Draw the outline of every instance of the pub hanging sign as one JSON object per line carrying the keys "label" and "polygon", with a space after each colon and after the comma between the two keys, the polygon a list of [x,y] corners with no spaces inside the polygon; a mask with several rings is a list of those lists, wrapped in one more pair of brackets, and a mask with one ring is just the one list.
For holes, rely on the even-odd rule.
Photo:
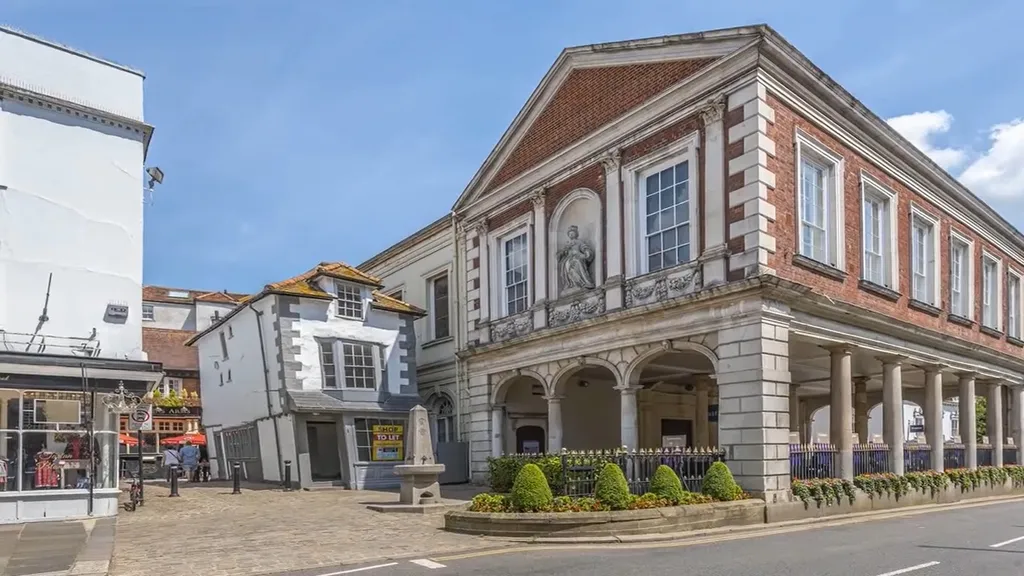
{"label": "pub hanging sign", "polygon": [[372,425],[371,456],[371,460],[385,462],[403,460],[404,433],[404,425]]}

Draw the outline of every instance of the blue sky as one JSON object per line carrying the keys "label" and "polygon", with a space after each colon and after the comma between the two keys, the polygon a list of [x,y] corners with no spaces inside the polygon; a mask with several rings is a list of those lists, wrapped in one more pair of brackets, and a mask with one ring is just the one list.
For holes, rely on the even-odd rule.
{"label": "blue sky", "polygon": [[1024,58],[1024,44],[1018,41],[1024,3],[902,0],[822,2],[802,1],[506,1],[460,0],[355,2],[347,0],[0,0],[1,22],[146,71],[146,120],[157,128],[148,159],[168,175],[145,210],[145,283],[204,289],[250,291],[305,270],[323,259],[358,263],[447,212],[563,47],[767,22],[883,118],[905,116],[893,124],[1023,229],[1024,143],[1024,74],[1013,72]]}

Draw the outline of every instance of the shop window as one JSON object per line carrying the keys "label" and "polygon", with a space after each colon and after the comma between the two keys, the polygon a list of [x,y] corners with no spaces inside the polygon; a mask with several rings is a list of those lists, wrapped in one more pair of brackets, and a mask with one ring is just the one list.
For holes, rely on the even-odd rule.
{"label": "shop window", "polygon": [[[388,450],[393,446],[398,447],[404,445],[404,432],[406,421],[401,420],[358,418],[355,421],[357,457],[359,462],[392,461],[401,461],[403,456],[400,449],[396,452]],[[400,428],[401,432],[394,430],[395,426]],[[380,436],[375,440],[374,435]],[[386,435],[388,439],[381,439]]]}

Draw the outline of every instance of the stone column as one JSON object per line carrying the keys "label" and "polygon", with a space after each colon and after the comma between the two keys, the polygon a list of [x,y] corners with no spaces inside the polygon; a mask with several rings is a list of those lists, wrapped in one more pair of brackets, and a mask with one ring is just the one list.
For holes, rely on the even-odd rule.
{"label": "stone column", "polygon": [[[1007,391],[1008,402],[1010,406],[1009,413],[1009,420],[1008,429],[1009,437],[1013,439],[1014,443],[1014,447],[1018,450],[1018,456],[1021,456],[1017,441],[1021,418],[1021,406],[1016,387],[1009,385],[1005,387]],[[1018,466],[1022,460],[1018,458]]]}
{"label": "stone column", "polygon": [[638,446],[637,407],[637,388],[630,386],[620,388],[620,440],[622,445],[629,450],[636,450]]}
{"label": "stone column", "polygon": [[867,383],[870,377],[860,376],[854,379],[855,432],[858,436],[859,443],[864,444],[869,443],[870,439],[868,435],[868,422],[869,424]]}
{"label": "stone column", "polygon": [[902,367],[900,358],[882,358],[883,368],[883,440],[889,447],[889,463],[891,472],[898,475],[904,474],[904,428],[902,382]]}
{"label": "stone column", "polygon": [[696,384],[695,427],[695,431],[694,446],[698,448],[705,448],[710,446],[709,429],[709,393],[710,379],[706,376],[698,376]]}
{"label": "stone column", "polygon": [[501,457],[504,452],[504,441],[503,437],[504,423],[504,406],[496,405],[491,409],[491,426],[492,434],[491,449],[492,457]]}
{"label": "stone column", "polygon": [[623,207],[620,176],[621,152],[616,149],[608,152],[602,160],[605,171],[605,208],[606,212],[604,241],[606,246],[600,248],[606,255],[605,307],[609,311],[620,309],[624,305],[623,284],[624,271],[623,266],[622,218]]}
{"label": "stone column", "polygon": [[987,408],[986,412],[987,418],[987,429],[990,443],[992,447],[993,460],[991,465],[998,467],[1003,466],[1003,428],[1002,387],[999,382],[991,382],[988,386]]}
{"label": "stone column", "polygon": [[942,423],[943,419],[942,388],[942,372],[938,366],[924,366],[925,376],[925,409],[924,414],[926,438],[930,448],[932,469],[939,472],[944,471],[944,444]]}
{"label": "stone column", "polygon": [[561,404],[562,396],[551,395],[547,397],[548,423],[548,439],[547,452],[550,454],[556,454],[561,452],[563,441],[563,433]]}
{"label": "stone column", "polygon": [[[790,483],[788,434],[789,430],[788,398],[791,376],[789,370],[789,311],[785,304],[762,300],[759,319],[743,325],[720,329],[718,333],[719,364],[717,378],[719,398],[719,445],[728,453],[727,463],[739,484],[748,492],[765,498],[768,503],[788,500]],[[755,306],[757,301],[750,300],[748,305]]]}
{"label": "stone column", "polygon": [[969,469],[977,469],[977,447],[976,414],[975,379],[973,374],[963,373],[958,376],[959,388],[959,424],[961,440],[965,448],[965,466]]}
{"label": "stone column", "polygon": [[[489,248],[490,241],[488,234],[487,221],[483,221],[476,226],[479,252],[479,263],[476,269],[478,275],[479,289],[479,324],[482,328],[488,323],[491,315],[490,302],[491,289],[490,284],[490,271]],[[489,329],[480,329],[479,336],[482,344],[490,341]]]}
{"label": "stone column", "polygon": [[547,276],[548,268],[548,240],[545,203],[545,191],[542,187],[532,193],[531,198],[533,205],[533,261],[532,270],[533,278],[529,281],[534,292],[533,305],[533,317],[534,329],[544,328],[547,324],[547,311],[546,304],[547,300],[548,280]]}
{"label": "stone column", "polygon": [[[1014,432],[1014,442],[1017,453],[1017,459],[1018,465],[1024,465],[1024,434],[1024,409],[1018,408],[1014,413],[1014,420],[1013,424]],[[1017,385],[1010,387],[1013,404],[1018,407],[1024,407],[1024,386]]]}
{"label": "stone column", "polygon": [[791,384],[789,391],[789,414],[790,424],[789,428],[791,435],[795,433],[802,438],[801,432],[802,420],[800,411],[801,405],[797,392],[798,388],[798,384]]}
{"label": "stone column", "polygon": [[725,144],[723,115],[725,107],[724,97],[710,101],[700,114],[704,125],[704,195],[703,204],[704,210],[703,251],[700,257],[703,264],[703,285],[712,286],[726,281],[728,251],[726,233],[727,224],[725,183]]}
{"label": "stone column", "polygon": [[836,448],[839,453],[838,474],[840,478],[853,480],[852,407],[851,356],[852,348],[848,346],[829,347],[831,366],[830,428],[830,441]]}

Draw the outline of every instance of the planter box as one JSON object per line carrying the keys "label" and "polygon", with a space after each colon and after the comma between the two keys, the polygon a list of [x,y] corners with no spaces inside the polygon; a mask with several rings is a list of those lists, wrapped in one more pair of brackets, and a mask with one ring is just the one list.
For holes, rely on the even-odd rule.
{"label": "planter box", "polygon": [[678,532],[728,526],[741,526],[763,524],[765,520],[765,503],[759,499],[733,502],[691,505],[651,509],[603,512],[529,513],[486,513],[455,511],[445,514],[445,530],[476,535],[510,537],[555,536],[564,537],[633,535]]}
{"label": "planter box", "polygon": [[771,523],[837,516],[847,514],[898,509],[924,505],[949,504],[966,500],[999,496],[1024,495],[1024,488],[1014,488],[1010,480],[1003,485],[990,486],[983,484],[972,491],[962,492],[958,487],[950,485],[933,496],[930,492],[923,492],[912,491],[898,499],[885,495],[868,494],[856,489],[855,501],[852,505],[844,498],[840,503],[827,506],[823,504],[819,507],[812,499],[806,505],[800,501],[766,505],[766,521]]}

